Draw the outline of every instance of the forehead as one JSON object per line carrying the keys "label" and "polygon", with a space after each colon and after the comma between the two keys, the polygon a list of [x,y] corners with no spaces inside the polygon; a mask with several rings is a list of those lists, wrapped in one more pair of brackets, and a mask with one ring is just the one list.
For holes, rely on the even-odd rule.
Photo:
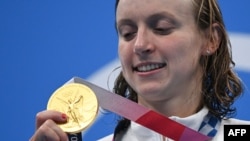
{"label": "forehead", "polygon": [[193,9],[192,0],[120,0],[117,7],[117,20],[119,20],[121,18],[127,17],[142,18],[152,14],[157,13],[166,12],[176,17],[177,18],[181,18],[185,17],[185,18],[189,17],[189,18],[193,17]]}

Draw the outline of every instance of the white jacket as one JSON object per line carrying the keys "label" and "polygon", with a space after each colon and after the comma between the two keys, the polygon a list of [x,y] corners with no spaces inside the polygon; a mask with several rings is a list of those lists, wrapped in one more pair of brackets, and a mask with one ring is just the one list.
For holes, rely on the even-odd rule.
{"label": "white jacket", "polygon": [[[164,141],[163,136],[149,129],[134,122],[131,122],[131,125],[121,140],[122,141]],[[182,118],[176,117],[174,116],[169,118],[183,124],[184,125],[197,131],[198,131],[199,128],[204,118],[208,113],[208,109],[205,107],[197,113],[188,117]],[[250,121],[240,120],[232,118],[228,119],[223,119],[221,122],[221,124],[218,124],[217,130],[218,130],[216,135],[215,136],[212,140],[213,141],[223,141],[224,139],[224,125],[242,124],[246,124],[250,125]],[[97,141],[112,141],[113,137],[113,135],[109,135]],[[165,138],[165,141],[172,141],[171,139],[167,138]]]}

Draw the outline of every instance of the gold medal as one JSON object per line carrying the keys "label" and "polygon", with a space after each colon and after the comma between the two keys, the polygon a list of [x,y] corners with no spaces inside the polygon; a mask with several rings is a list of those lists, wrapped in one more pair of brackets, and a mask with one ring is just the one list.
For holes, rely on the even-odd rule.
{"label": "gold medal", "polygon": [[48,110],[54,110],[67,114],[68,118],[68,119],[67,123],[63,124],[59,124],[59,125],[64,132],[71,133],[78,133],[90,126],[92,124],[96,117],[98,112],[98,102],[96,97],[93,91],[88,87],[82,84],[74,83],[69,83],[71,84],[66,84],[59,88],[53,93],[48,102],[47,107]]}

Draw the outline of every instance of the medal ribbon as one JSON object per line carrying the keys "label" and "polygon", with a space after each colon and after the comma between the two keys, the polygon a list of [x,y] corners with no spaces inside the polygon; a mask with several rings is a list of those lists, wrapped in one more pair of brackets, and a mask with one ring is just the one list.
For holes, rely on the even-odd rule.
{"label": "medal ribbon", "polygon": [[[163,115],[153,111],[121,96],[113,93],[98,86],[82,79],[78,77],[74,77],[67,83],[78,83],[83,84],[91,88],[94,92],[98,100],[99,105],[103,108],[113,112],[146,127],[156,132],[172,139],[176,141],[203,141],[210,140],[211,138],[196,131],[179,123],[168,118]],[[126,105],[126,108],[125,108],[119,105]]]}
{"label": "medal ribbon", "polygon": [[79,133],[71,134],[67,134],[68,136],[68,140],[71,141],[82,141],[82,136],[81,132]]}

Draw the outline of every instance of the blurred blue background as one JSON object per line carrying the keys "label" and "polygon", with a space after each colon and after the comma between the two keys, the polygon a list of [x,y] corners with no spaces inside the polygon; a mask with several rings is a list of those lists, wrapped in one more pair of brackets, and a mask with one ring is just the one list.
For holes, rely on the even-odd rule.
{"label": "blurred blue background", "polygon": [[[112,88],[112,81],[108,83],[108,76],[115,67],[119,66],[117,58],[117,38],[114,26],[114,6],[115,0],[75,0],[71,1],[63,0],[0,0],[0,89],[1,99],[0,106],[1,110],[0,123],[0,141],[27,141],[31,136],[35,129],[35,116],[37,112],[46,109],[47,102],[51,94],[59,87],[74,76],[79,76],[108,89],[107,82]],[[250,66],[248,62],[250,59],[250,18],[249,14],[250,10],[250,1],[246,0],[237,1],[231,1],[219,0],[224,17],[226,27],[229,32],[233,47],[233,54],[236,65],[236,70],[245,84],[245,91],[243,96],[234,104],[238,109],[236,117],[243,119],[250,120],[250,112],[249,108],[250,104]],[[84,136],[84,141],[93,141],[112,133],[115,124],[116,118],[113,114],[108,114],[98,118],[95,124],[87,130]]]}

